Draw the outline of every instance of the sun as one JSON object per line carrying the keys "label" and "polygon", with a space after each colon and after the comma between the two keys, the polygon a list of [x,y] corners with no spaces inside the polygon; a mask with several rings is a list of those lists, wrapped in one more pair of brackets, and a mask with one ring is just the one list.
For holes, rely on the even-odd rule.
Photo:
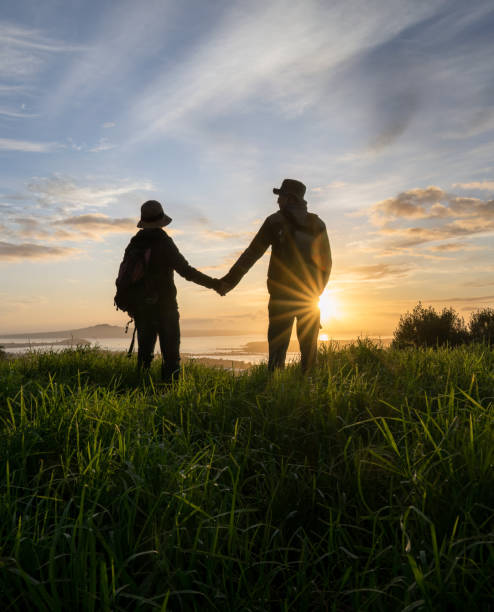
{"label": "sun", "polygon": [[326,289],[320,297],[319,302],[319,306],[321,319],[321,323],[324,324],[329,322],[336,318],[340,318],[342,313],[341,305],[337,295],[333,291]]}

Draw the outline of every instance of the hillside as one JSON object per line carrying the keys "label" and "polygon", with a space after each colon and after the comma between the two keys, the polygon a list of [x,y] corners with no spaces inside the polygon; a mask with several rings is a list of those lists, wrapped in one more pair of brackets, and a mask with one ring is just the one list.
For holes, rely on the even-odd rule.
{"label": "hillside", "polygon": [[0,361],[0,484],[0,523],[2,547],[0,591],[10,610],[250,610],[419,611],[491,610],[494,567],[493,387],[494,350],[481,345],[437,350],[392,350],[363,342],[340,349],[324,350],[312,377],[303,377],[297,364],[271,376],[263,365],[238,374],[186,362],[178,382],[171,389],[160,386],[158,359],[153,365],[150,377],[138,378],[134,360],[90,349],[28,356],[14,362]]}

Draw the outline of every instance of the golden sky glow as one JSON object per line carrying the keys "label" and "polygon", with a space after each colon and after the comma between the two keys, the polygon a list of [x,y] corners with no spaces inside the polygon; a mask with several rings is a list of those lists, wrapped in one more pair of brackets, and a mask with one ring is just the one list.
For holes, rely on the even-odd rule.
{"label": "golden sky glow", "polygon": [[[0,124],[0,333],[67,329],[102,323],[124,324],[127,317],[113,308],[114,282],[125,246],[133,235],[143,200],[158,199],[173,219],[169,232],[190,264],[215,277],[225,274],[267,217],[278,209],[272,189],[288,176],[306,183],[308,207],[326,223],[333,256],[332,276],[320,303],[323,331],[331,338],[391,335],[402,314],[420,302],[436,307],[453,306],[465,318],[475,309],[494,305],[494,126],[492,107],[494,12],[490,0],[476,0],[472,3],[348,0],[291,2],[186,0],[182,2],[113,0],[63,2],[19,0],[3,3],[0,19]],[[178,296],[182,327],[199,330],[265,334],[267,326],[266,254],[231,293],[224,297],[177,278]]]}

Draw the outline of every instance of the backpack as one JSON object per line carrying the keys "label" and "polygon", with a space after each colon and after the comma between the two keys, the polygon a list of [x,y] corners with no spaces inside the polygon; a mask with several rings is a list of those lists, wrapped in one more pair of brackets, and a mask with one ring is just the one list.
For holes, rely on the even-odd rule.
{"label": "backpack", "polygon": [[135,246],[131,246],[126,249],[123,260],[120,265],[118,275],[115,282],[117,290],[114,299],[114,303],[117,309],[127,312],[131,318],[134,318],[136,311],[144,305],[149,305],[156,304],[158,300],[158,295],[155,286],[154,280],[148,270],[151,257],[151,247],[141,248]]}
{"label": "backpack", "polygon": [[291,222],[282,215],[277,219],[275,232],[278,240],[286,252],[286,257],[293,253],[294,248],[306,265],[322,267],[326,264],[324,255],[321,252],[321,240],[322,236],[320,224],[316,215],[308,213],[308,223],[304,226]]}
{"label": "backpack", "polygon": [[321,293],[327,281],[326,270],[331,269],[331,255],[324,224],[320,220],[315,214],[308,213],[307,223],[303,226],[295,222],[291,222],[282,214],[277,216],[274,220],[273,232],[279,248],[278,257],[287,265],[295,266],[318,292]]}

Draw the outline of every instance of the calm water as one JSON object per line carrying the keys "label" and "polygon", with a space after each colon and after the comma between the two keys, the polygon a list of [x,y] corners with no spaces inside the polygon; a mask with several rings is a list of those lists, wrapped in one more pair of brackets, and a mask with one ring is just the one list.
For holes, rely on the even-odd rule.
{"label": "calm water", "polygon": [[[257,363],[267,360],[267,351],[254,352],[245,348],[248,342],[266,342],[266,336],[261,334],[252,334],[250,335],[224,336],[186,336],[181,338],[181,353],[194,357],[212,358]],[[31,342],[31,350],[42,351],[58,351],[66,349],[68,345],[55,344],[68,338],[64,337],[54,338],[41,338],[31,339],[27,337],[12,339],[0,337],[0,345],[4,345],[8,353],[20,354],[30,350],[26,344]],[[84,338],[93,346],[97,346],[103,350],[118,351],[128,351],[132,335],[132,328],[127,335],[121,338]],[[297,352],[287,352],[287,362],[299,357]],[[377,338],[385,344],[390,343],[388,338]],[[159,344],[157,343],[155,354],[159,352]],[[38,343],[49,343],[39,347]],[[13,343],[20,346],[7,346]],[[292,341],[296,336],[292,334]],[[137,341],[135,349],[137,351]]]}
{"label": "calm water", "polygon": [[[257,335],[181,337],[181,353],[196,357],[217,358],[258,363],[267,359],[267,354],[263,352],[256,353],[246,352],[244,348],[247,343],[254,342],[266,341],[265,335]],[[55,343],[67,339],[62,337],[58,338],[36,338],[31,340],[27,335],[26,338],[18,338],[12,339],[0,337],[0,345],[5,345],[5,350],[10,353],[22,353],[28,351],[29,347],[23,346],[13,347],[7,346],[13,343],[21,345],[31,342],[31,349],[38,351],[58,351],[68,348],[67,345],[59,345]],[[122,338],[85,338],[93,346],[97,346],[104,350],[119,351],[128,351],[132,335],[132,329],[128,334]],[[288,354],[288,359],[294,358],[296,353]],[[50,343],[44,346],[37,346],[38,343]],[[155,353],[159,351],[158,342]]]}

